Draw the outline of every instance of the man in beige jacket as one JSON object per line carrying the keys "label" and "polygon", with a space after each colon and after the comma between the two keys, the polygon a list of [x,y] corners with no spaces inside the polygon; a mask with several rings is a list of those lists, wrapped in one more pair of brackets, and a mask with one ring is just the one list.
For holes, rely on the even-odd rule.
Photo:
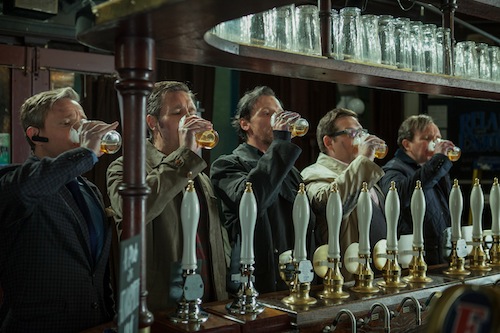
{"label": "man in beige jacket", "polygon": [[[197,233],[197,247],[198,269],[203,279],[205,287],[203,302],[227,299],[225,279],[228,256],[225,256],[224,245],[227,241],[227,234],[219,218],[217,202],[210,180],[202,171],[207,167],[206,163],[197,153],[200,149],[195,142],[195,133],[213,128],[209,121],[197,117],[193,94],[184,83],[167,81],[156,83],[147,103],[147,116],[146,121],[151,138],[146,141],[146,183],[152,189],[146,201],[147,278],[148,306],[151,311],[163,310],[169,307],[175,307],[182,294],[182,271],[180,263],[182,258],[183,234],[180,211],[183,194],[188,182],[188,173],[192,173],[200,204],[200,217]],[[112,207],[117,213],[117,226],[120,231],[122,211],[122,202],[118,188],[122,182],[123,168],[123,160],[121,156],[110,165],[107,171],[107,187]],[[179,127],[180,119],[185,116],[184,124]]]}
{"label": "man in beige jacket", "polygon": [[[358,145],[353,144],[356,138],[366,132],[359,123],[356,113],[348,109],[338,108],[328,112],[320,121],[317,128],[317,141],[320,149],[320,153],[315,163],[305,168],[301,173],[313,210],[317,217],[316,228],[316,234],[320,237],[319,244],[328,244],[328,230],[325,212],[332,181],[337,183],[343,206],[343,217],[340,230],[340,242],[341,256],[343,257],[346,249],[351,243],[359,241],[357,216],[355,210],[363,182],[367,182],[373,205],[373,214],[370,231],[370,242],[372,249],[377,241],[386,237],[386,226],[384,214],[384,195],[376,184],[384,174],[383,170],[374,162],[375,150],[379,145],[384,144],[384,141],[373,135],[369,135]],[[343,269],[342,273],[346,280],[351,280],[351,275]]]}

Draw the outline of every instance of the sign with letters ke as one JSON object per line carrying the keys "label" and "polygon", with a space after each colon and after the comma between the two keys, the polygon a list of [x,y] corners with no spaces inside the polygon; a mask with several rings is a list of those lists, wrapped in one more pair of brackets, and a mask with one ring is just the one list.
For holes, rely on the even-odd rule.
{"label": "sign with letters ke", "polygon": [[118,302],[118,333],[134,333],[138,332],[139,297],[140,295],[140,235],[137,235],[121,242],[120,243],[119,287]]}

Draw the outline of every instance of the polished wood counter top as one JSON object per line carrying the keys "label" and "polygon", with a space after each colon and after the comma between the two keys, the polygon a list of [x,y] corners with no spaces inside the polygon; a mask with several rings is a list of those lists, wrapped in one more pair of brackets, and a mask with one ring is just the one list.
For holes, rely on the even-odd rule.
{"label": "polished wood counter top", "polygon": [[[235,332],[247,333],[270,332],[322,332],[325,327],[331,325],[333,320],[339,311],[343,309],[350,310],[355,316],[359,326],[357,332],[384,332],[383,320],[380,311],[376,310],[377,317],[368,319],[371,306],[377,302],[386,305],[393,315],[390,321],[391,332],[424,332],[427,324],[426,320],[429,314],[429,302],[437,299],[437,295],[452,286],[461,285],[493,285],[500,282],[500,267],[493,267],[491,271],[482,273],[473,271],[466,277],[455,277],[446,275],[442,272],[449,266],[441,265],[430,268],[427,275],[434,281],[424,284],[410,284],[406,287],[398,290],[382,289],[378,293],[367,295],[352,292],[348,289],[353,283],[347,283],[343,289],[350,294],[349,298],[337,301],[318,299],[317,304],[309,306],[290,306],[281,302],[282,298],[290,294],[286,291],[259,295],[258,301],[268,307],[264,313],[256,316],[248,315],[243,316],[231,315],[225,312],[224,306],[233,300],[203,304],[202,308],[211,314],[207,323],[196,325],[179,325],[171,323],[167,315],[176,309],[155,313],[155,324],[151,327],[152,332]],[[407,301],[404,307],[399,307],[400,303],[409,296],[416,298],[421,306],[421,325],[417,325],[416,314],[413,303]],[[116,327],[113,323],[108,323],[82,333],[112,333],[111,328]],[[350,332],[350,325],[344,316],[334,332]],[[316,285],[311,288],[310,295],[314,297],[323,289],[323,285]],[[408,275],[404,270],[402,276]],[[380,281],[379,277],[375,282]]]}

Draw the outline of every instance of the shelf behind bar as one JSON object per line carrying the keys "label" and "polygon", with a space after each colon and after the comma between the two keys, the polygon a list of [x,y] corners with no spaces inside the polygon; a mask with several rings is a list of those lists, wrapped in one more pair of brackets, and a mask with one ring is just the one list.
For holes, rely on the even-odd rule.
{"label": "shelf behind bar", "polygon": [[425,73],[420,73],[346,61],[340,61],[329,58],[312,56],[229,42],[209,32],[205,34],[205,40],[214,47],[242,57],[255,58],[257,62],[262,63],[258,71],[280,76],[293,77],[312,80],[334,82],[376,88],[383,88],[402,91],[407,91],[437,95],[448,95],[490,100],[500,100],[500,82],[473,80],[467,80],[451,76]]}
{"label": "shelf behind bar", "polygon": [[[77,21],[77,38],[82,44],[109,51],[114,51],[115,41],[120,38],[130,36],[150,37],[155,40],[157,59],[186,63],[232,68],[239,70],[263,73],[280,76],[330,82],[401,91],[489,100],[500,101],[500,84],[486,81],[466,80],[454,77],[410,72],[336,60],[325,58],[291,53],[228,42],[219,38],[208,31],[218,23],[248,14],[291,3],[293,0],[254,0],[250,2],[233,0],[154,0],[150,6],[142,5],[135,9],[119,10],[124,6],[130,6],[130,1],[117,0],[94,7],[94,15],[88,15]],[[480,8],[491,8],[487,0],[475,0]],[[500,6],[496,6],[493,11],[500,15]]]}

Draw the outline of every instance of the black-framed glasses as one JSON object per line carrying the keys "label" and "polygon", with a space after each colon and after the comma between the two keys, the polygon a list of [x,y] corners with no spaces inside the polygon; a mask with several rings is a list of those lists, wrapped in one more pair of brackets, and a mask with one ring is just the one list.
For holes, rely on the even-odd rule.
{"label": "black-framed glasses", "polygon": [[356,138],[356,137],[368,134],[368,131],[365,129],[360,129],[348,128],[334,133],[330,136],[332,137],[336,137],[345,134],[351,138]]}

